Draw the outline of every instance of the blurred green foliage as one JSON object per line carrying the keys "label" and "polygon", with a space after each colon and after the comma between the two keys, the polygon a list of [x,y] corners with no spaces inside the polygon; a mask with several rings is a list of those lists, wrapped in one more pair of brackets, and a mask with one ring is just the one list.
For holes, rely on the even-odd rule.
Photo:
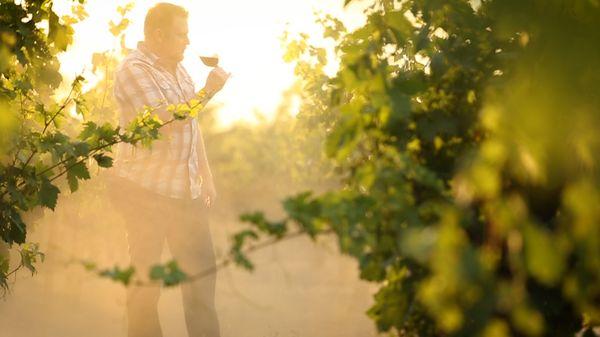
{"label": "blurred green foliage", "polygon": [[[334,163],[342,185],[326,193],[303,193],[285,200],[286,217],[279,222],[270,222],[259,212],[241,217],[254,226],[238,237],[232,251],[241,255],[246,243],[262,236],[280,237],[295,225],[312,237],[332,230],[338,238],[340,250],[358,260],[361,278],[381,285],[368,314],[380,329],[404,336],[569,336],[600,323],[600,185],[598,154],[600,149],[600,106],[598,61],[600,57],[600,2],[593,0],[546,1],[377,0],[365,12],[366,24],[349,33],[335,17],[320,18],[326,37],[334,40],[341,69],[330,79],[324,73],[324,53],[309,43],[307,35],[289,39],[286,60],[295,62],[303,93],[299,122],[325,131],[324,151]],[[247,268],[252,266],[243,253],[238,262]]]}
{"label": "blurred green foliage", "polygon": [[[341,69],[331,78],[325,74],[327,51],[310,43],[307,36],[287,37],[289,47],[284,59],[295,63],[299,82],[292,92],[302,99],[297,120],[281,112],[274,122],[255,127],[237,126],[222,133],[206,128],[208,146],[222,200],[248,210],[262,194],[278,196],[303,184],[312,190],[289,198],[283,203],[284,219],[274,222],[258,211],[241,217],[254,225],[235,236],[231,254],[236,262],[250,269],[253,263],[243,253],[248,244],[264,235],[282,239],[295,225],[312,237],[334,232],[342,252],[357,259],[361,278],[381,285],[368,314],[381,330],[407,336],[569,336],[600,321],[600,189],[597,158],[600,142],[597,127],[600,123],[597,62],[600,57],[600,4],[594,0],[543,1],[377,0],[365,11],[366,23],[350,33],[335,17],[319,18],[326,37],[334,40]],[[41,207],[55,209],[62,189],[78,190],[80,181],[91,178],[90,167],[111,167],[110,147],[119,141],[149,144],[164,123],[147,110],[126,129],[113,126],[115,109],[107,97],[117,56],[103,52],[93,56],[94,69],[105,77],[97,89],[82,93],[82,76],[66,87],[66,98],[57,100],[62,80],[56,55],[72,43],[73,24],[87,16],[81,3],[76,3],[72,16],[58,18],[50,1],[0,1],[0,233],[4,242],[20,245],[21,262],[10,269],[5,247],[0,247],[0,285],[7,287],[7,277],[23,266],[35,272],[35,261],[44,257],[35,244],[26,244],[27,225],[41,214]],[[172,286],[187,279],[174,262],[153,267],[149,278]],[[130,285],[135,270],[116,268],[98,271],[103,276]],[[120,9],[123,20],[110,24],[111,31],[124,42],[122,33],[127,26],[127,6]],[[184,107],[171,107],[176,120],[198,111]],[[322,153],[329,157],[335,170],[322,160]]]}

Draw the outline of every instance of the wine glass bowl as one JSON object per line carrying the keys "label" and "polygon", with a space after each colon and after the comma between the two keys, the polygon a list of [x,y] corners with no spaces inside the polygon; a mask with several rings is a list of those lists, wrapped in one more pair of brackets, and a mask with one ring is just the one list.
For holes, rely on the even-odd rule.
{"label": "wine glass bowl", "polygon": [[217,67],[219,62],[219,58],[216,56],[198,56],[203,63],[204,64],[209,67]]}

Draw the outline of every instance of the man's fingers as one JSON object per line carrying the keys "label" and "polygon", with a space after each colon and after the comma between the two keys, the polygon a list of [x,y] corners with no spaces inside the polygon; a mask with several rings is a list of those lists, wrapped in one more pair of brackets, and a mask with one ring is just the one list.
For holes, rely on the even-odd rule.
{"label": "man's fingers", "polygon": [[219,68],[215,68],[214,70],[221,78],[226,79],[232,74],[227,72],[222,68],[218,67]]}

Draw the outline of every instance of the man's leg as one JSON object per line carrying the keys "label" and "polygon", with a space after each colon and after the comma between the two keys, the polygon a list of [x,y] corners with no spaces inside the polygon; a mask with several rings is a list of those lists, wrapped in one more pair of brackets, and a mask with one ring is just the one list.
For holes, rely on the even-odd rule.
{"label": "man's leg", "polygon": [[[145,280],[152,265],[159,262],[166,234],[166,224],[169,220],[164,217],[171,212],[160,204],[162,199],[151,192],[146,191],[128,182],[119,180],[117,184],[112,184],[110,188],[112,200],[117,210],[123,217],[126,223],[127,235],[131,265],[135,268],[136,276]],[[160,294],[160,286],[144,287],[137,287],[131,284],[127,289],[128,337],[162,337],[157,307]]]}
{"label": "man's leg", "polygon": [[[182,211],[176,222],[171,223],[167,235],[168,243],[172,253],[182,270],[191,275],[204,271],[215,266],[215,256],[208,221],[208,210],[200,200],[190,201],[182,201]],[[182,285],[182,292],[186,323],[189,337],[220,337],[219,323],[215,308],[215,294],[216,272],[202,278]]]}

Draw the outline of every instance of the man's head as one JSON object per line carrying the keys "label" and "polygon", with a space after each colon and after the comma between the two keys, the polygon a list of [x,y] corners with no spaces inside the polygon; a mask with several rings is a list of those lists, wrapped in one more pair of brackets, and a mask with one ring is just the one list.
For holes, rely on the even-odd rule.
{"label": "man's head", "polygon": [[168,62],[176,63],[182,60],[185,49],[189,43],[188,34],[188,12],[182,7],[168,3],[158,3],[148,11],[145,19],[144,26],[145,41],[150,45],[155,53],[162,59]]}

